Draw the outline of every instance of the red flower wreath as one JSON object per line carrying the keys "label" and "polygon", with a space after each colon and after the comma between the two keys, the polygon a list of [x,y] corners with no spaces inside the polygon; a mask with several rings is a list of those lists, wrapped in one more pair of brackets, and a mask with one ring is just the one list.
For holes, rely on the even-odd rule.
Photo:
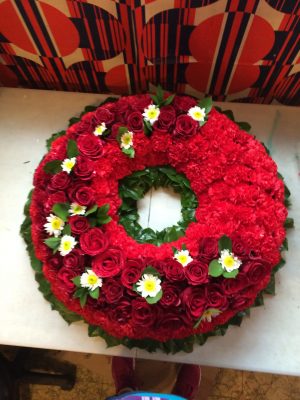
{"label": "red flower wreath", "polygon": [[[32,222],[31,235],[36,256],[42,263],[42,272],[51,285],[51,292],[66,308],[79,315],[91,325],[98,326],[114,338],[151,339],[162,342],[172,339],[183,339],[192,335],[210,332],[253,304],[258,294],[268,285],[274,268],[281,260],[280,251],[285,238],[284,224],[287,216],[283,180],[278,178],[276,164],[268,155],[263,145],[223,114],[212,108],[208,99],[201,103],[188,96],[165,97],[160,93],[152,98],[148,95],[131,96],[107,103],[86,114],[68,129],[65,135],[56,139],[35,173],[30,215]],[[120,223],[119,209],[122,203],[118,189],[120,180],[138,171],[161,166],[170,166],[186,177],[198,201],[194,221],[186,227],[185,234],[175,241],[161,244],[139,243],[131,237]]]}

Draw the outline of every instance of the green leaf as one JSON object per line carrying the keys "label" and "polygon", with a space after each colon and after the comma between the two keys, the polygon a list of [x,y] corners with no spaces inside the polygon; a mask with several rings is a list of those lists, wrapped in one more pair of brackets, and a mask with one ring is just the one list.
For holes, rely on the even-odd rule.
{"label": "green leaf", "polygon": [[89,295],[94,299],[98,299],[100,294],[100,291],[98,286],[97,288],[92,291],[89,291]]}
{"label": "green leaf", "polygon": [[96,204],[94,205],[89,209],[85,212],[85,216],[87,216],[96,212],[98,208],[98,207]]}
{"label": "green leaf", "polygon": [[205,113],[207,114],[211,111],[212,107],[212,99],[211,97],[207,97],[203,99],[198,102],[198,103],[201,108],[205,108]]}
{"label": "green leaf", "polygon": [[234,278],[238,275],[239,271],[240,270],[236,269],[230,272],[224,271],[223,273],[223,277],[226,278]]}
{"label": "green leaf", "polygon": [[63,235],[71,235],[71,226],[68,224],[67,223],[64,227],[63,231]]}
{"label": "green leaf", "polygon": [[164,93],[162,88],[161,85],[158,85],[157,88],[156,95],[158,102],[157,106],[158,105],[161,105],[159,104],[163,101],[164,95]]}
{"label": "green leaf", "polygon": [[287,238],[285,238],[282,244],[282,249],[284,250],[288,250],[288,242]]}
{"label": "green leaf", "polygon": [[173,94],[171,95],[163,101],[162,102],[160,105],[161,106],[165,106],[169,105],[173,102],[175,95],[176,94]]}
{"label": "green leaf", "polygon": [[53,205],[52,210],[56,216],[60,218],[64,221],[66,222],[68,219],[69,215],[69,211],[70,205],[67,203],[57,203]]}
{"label": "green leaf", "polygon": [[71,117],[73,118],[69,119],[69,127],[75,124],[76,122],[77,124],[80,120],[80,118],[78,117]]}
{"label": "green leaf", "polygon": [[251,125],[247,122],[240,121],[242,122],[237,122],[237,124],[240,128],[241,129],[247,132],[250,132],[251,128]]}
{"label": "green leaf", "polygon": [[55,174],[62,171],[62,166],[61,168],[62,161],[60,160],[52,160],[54,161],[47,162],[44,166],[43,168],[46,173],[51,174]]}
{"label": "green leaf", "polygon": [[210,276],[214,277],[218,277],[222,275],[223,271],[222,265],[217,261],[219,260],[212,260],[209,265],[209,268],[208,272]]}
{"label": "green leaf", "polygon": [[158,271],[153,267],[150,265],[148,266],[142,271],[141,276],[145,274],[151,274],[155,276],[160,277],[160,275]]}
{"label": "green leaf", "polygon": [[74,284],[78,287],[82,286],[81,285],[80,280],[81,276],[77,276],[71,279]]}
{"label": "green leaf", "polygon": [[85,304],[86,304],[87,300],[88,293],[87,292],[80,297],[80,302],[81,308],[84,308]]}
{"label": "green leaf", "polygon": [[221,112],[226,115],[230,120],[235,121],[234,115],[232,111],[230,110],[225,110]]}
{"label": "green leaf", "polygon": [[61,239],[60,238],[52,237],[51,238],[45,239],[44,242],[48,247],[54,250],[58,249],[58,248],[60,244]]}
{"label": "green leaf", "polygon": [[130,149],[126,149],[122,148],[122,151],[124,154],[129,156],[129,158],[134,158],[135,152],[134,148],[132,147],[128,148]]}
{"label": "green leaf", "polygon": [[52,143],[58,138],[66,134],[66,130],[65,132],[64,130],[53,134],[52,135],[48,140],[47,138],[46,144],[47,150],[50,151]]}
{"label": "green leaf", "polygon": [[71,139],[69,139],[67,145],[67,154],[68,158],[76,157],[79,153],[79,152],[76,141]]}
{"label": "green leaf", "polygon": [[86,293],[87,293],[87,289],[82,287],[78,287],[74,293],[74,297],[76,298],[80,298],[81,297]]}
{"label": "green leaf", "polygon": [[102,216],[97,218],[97,223],[101,225],[103,225],[108,223],[113,219],[109,216]]}
{"label": "green leaf", "polygon": [[145,298],[148,304],[154,304],[158,302],[162,297],[163,292],[161,289],[158,294],[154,297],[149,297],[149,296]]}
{"label": "green leaf", "polygon": [[120,126],[118,130],[118,134],[119,138],[124,134],[128,132],[128,128],[124,126]]}
{"label": "green leaf", "polygon": [[284,227],[288,229],[289,228],[293,228],[294,226],[294,219],[292,218],[288,218],[290,217],[286,218],[284,225]]}
{"label": "green leaf", "polygon": [[232,242],[230,238],[228,236],[224,235],[219,239],[218,243],[218,247],[220,252],[223,250],[229,250],[231,253],[232,249]]}
{"label": "green leaf", "polygon": [[152,126],[149,121],[144,120],[144,130],[145,134],[147,137],[151,136],[152,130]]}

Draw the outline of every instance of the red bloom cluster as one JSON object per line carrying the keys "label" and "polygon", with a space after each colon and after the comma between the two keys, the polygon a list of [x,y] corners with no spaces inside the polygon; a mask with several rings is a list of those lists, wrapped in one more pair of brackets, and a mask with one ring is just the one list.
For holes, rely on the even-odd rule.
{"label": "red bloom cluster", "polygon": [[[280,260],[280,248],[285,237],[284,223],[287,213],[284,203],[284,184],[278,177],[276,164],[267,154],[262,144],[223,115],[212,109],[205,125],[200,127],[198,122],[187,115],[188,110],[198,104],[192,97],[177,95],[171,105],[161,107],[158,120],[154,123],[151,137],[144,134],[143,111],[152,101],[149,95],[124,97],[113,103],[108,103],[85,115],[80,121],[69,128],[66,135],[54,141],[51,149],[35,172],[34,189],[30,211],[32,222],[32,236],[36,254],[43,263],[43,273],[50,283],[54,295],[71,310],[79,314],[89,323],[100,326],[115,337],[148,338],[164,341],[173,338],[183,338],[195,333],[210,331],[253,303],[257,295],[269,282],[272,269]],[[198,200],[196,220],[187,227],[185,236],[176,241],[158,246],[138,243],[128,235],[119,221],[118,210],[121,202],[118,192],[118,181],[136,171],[148,167],[170,165],[188,178]],[[65,257],[45,246],[44,241],[48,236],[43,226],[55,203],[77,203],[84,207],[110,205],[111,222],[100,227],[92,227],[84,215],[70,216],[68,222],[78,245]],[[235,279],[215,278],[208,275],[208,264],[218,257],[218,239],[224,234],[232,239],[233,253],[243,262]],[[149,264],[161,274],[163,297],[155,304],[148,304],[145,299],[133,290],[133,286],[141,277],[142,272]],[[89,298],[83,309],[74,295],[76,287],[71,279],[85,272],[86,268],[91,269],[104,280],[98,299]],[[48,161],[67,159],[67,142],[71,139],[75,140],[79,151],[74,168],[70,174],[62,172],[52,175],[46,173],[43,168]],[[134,159],[122,152],[117,137],[120,126],[126,126],[133,134]],[[185,267],[173,258],[172,246],[180,250],[184,244],[194,260]],[[220,313],[210,320],[203,320],[195,330],[194,325],[207,309],[217,309]],[[102,137],[93,135],[95,128],[104,122],[110,134]]]}

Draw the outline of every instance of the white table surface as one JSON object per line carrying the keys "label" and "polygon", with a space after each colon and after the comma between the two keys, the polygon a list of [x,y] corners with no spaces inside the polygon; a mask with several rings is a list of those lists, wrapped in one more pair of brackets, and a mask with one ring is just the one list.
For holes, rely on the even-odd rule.
{"label": "white table surface", "polygon": [[[211,337],[203,347],[196,346],[192,354],[181,353],[174,355],[166,355],[160,352],[150,354],[141,350],[129,350],[121,346],[107,349],[102,338],[88,338],[86,324],[76,323],[68,326],[58,313],[50,309],[50,305],[43,298],[37,287],[23,241],[19,234],[19,228],[23,218],[23,206],[32,184],[33,173],[45,151],[45,141],[52,133],[66,128],[68,119],[82,111],[85,105],[99,103],[105,96],[94,94],[73,93],[4,88],[0,88],[0,203],[1,207],[0,230],[0,343],[4,344],[114,355],[120,355],[178,362],[195,363],[210,366],[296,375],[300,375],[300,251],[299,232],[300,222],[299,159],[295,156],[300,152],[299,109],[291,107],[245,104],[223,103],[222,107],[232,109],[238,120],[251,121],[252,131],[271,148],[271,152],[292,193],[291,200],[293,204],[289,215],[295,219],[296,228],[289,231],[288,237],[290,249],[286,256],[287,264],[276,276],[276,296],[266,298],[265,305],[252,310],[250,318],[245,318],[240,328],[231,326],[224,337]],[[153,197],[151,211],[159,208],[161,216],[170,205],[175,209],[177,205],[175,199],[168,203],[157,197]],[[154,228],[162,221],[154,219],[158,212],[151,212],[150,223]],[[146,213],[148,205],[144,203],[142,208]]]}

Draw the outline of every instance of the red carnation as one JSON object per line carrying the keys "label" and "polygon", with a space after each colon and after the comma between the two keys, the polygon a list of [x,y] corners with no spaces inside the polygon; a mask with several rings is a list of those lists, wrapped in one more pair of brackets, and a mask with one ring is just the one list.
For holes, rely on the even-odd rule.
{"label": "red carnation", "polygon": [[199,123],[187,115],[181,115],[177,118],[173,134],[173,135],[179,138],[188,138],[194,135],[199,127]]}
{"label": "red carnation", "polygon": [[117,275],[124,266],[124,258],[123,254],[119,249],[115,248],[109,248],[106,252],[96,257],[92,260],[92,268],[95,273],[99,276],[103,278],[107,277],[111,277]]}
{"label": "red carnation", "polygon": [[72,233],[76,234],[80,234],[79,235],[87,231],[90,227],[90,225],[86,217],[75,215],[76,216],[72,216],[69,218],[69,222],[71,229]]}
{"label": "red carnation", "polygon": [[88,254],[89,255],[94,256],[104,252],[107,248],[109,243],[108,240],[107,236],[104,234],[100,228],[94,227],[96,228],[92,228],[80,236],[80,246],[84,253]]}
{"label": "red carnation", "polygon": [[208,282],[208,264],[205,263],[197,260],[194,260],[186,266],[184,270],[185,271],[185,275],[188,281],[191,285],[199,285]]}
{"label": "red carnation", "polygon": [[102,141],[94,135],[90,134],[88,135],[83,135],[78,138],[77,143],[78,148],[82,155],[86,156],[92,160],[96,160],[100,158],[102,156],[103,152],[103,148]]}

